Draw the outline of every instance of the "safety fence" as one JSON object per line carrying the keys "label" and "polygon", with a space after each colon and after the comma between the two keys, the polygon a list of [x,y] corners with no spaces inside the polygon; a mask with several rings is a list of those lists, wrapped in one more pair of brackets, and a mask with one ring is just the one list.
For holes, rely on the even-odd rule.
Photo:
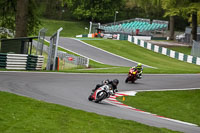
{"label": "safety fence", "polygon": [[[59,64],[57,64],[57,67],[59,67],[59,70],[64,70],[72,68],[83,67],[88,67],[89,65],[89,59],[84,57],[74,55],[70,54],[67,53],[59,50],[57,52],[57,57],[59,57]],[[46,45],[44,45],[43,48],[43,52],[48,53],[49,51],[49,47]],[[33,43],[34,48],[35,47],[39,44],[35,41]]]}
{"label": "safety fence", "polygon": [[[199,65],[200,65],[200,57],[195,56],[187,55],[186,54],[175,51],[172,50],[164,47],[152,44],[144,40],[151,40],[151,37],[149,36],[133,36],[125,34],[117,34],[117,40],[126,40],[130,42],[134,42],[133,43],[145,48],[161,54],[168,56],[172,58],[179,59],[177,60],[183,61],[194,64]],[[89,37],[93,37],[89,34],[87,35],[79,35],[76,37],[84,37],[82,36],[87,37],[85,36]]]}
{"label": "safety fence", "polygon": [[61,69],[64,69],[67,65],[69,68],[70,63],[73,67],[73,65],[77,66],[81,66],[88,67],[89,65],[89,59],[84,57],[78,56],[76,56],[71,54],[65,53],[67,52],[58,51],[58,54],[57,54],[60,59],[62,62],[60,64]]}
{"label": "safety fence", "polygon": [[8,69],[21,70],[42,70],[43,63],[44,61],[44,57],[42,56],[38,56],[22,54],[14,54],[0,53],[0,68]]}

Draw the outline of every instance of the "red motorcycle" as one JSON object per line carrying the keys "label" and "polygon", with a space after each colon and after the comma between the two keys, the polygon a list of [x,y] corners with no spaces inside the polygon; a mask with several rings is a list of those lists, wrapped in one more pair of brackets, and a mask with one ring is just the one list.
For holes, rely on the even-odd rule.
{"label": "red motorcycle", "polygon": [[132,67],[129,71],[128,76],[125,81],[125,83],[128,83],[129,81],[133,83],[138,79],[138,70],[136,69],[132,69]]}

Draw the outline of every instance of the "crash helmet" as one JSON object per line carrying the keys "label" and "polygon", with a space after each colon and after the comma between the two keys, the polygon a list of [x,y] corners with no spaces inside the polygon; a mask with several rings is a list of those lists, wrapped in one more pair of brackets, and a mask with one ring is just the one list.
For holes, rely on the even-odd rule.
{"label": "crash helmet", "polygon": [[119,82],[119,80],[117,79],[115,79],[112,81],[113,85],[117,86]]}
{"label": "crash helmet", "polygon": [[139,63],[138,62],[137,67],[141,67],[142,65],[143,64]]}

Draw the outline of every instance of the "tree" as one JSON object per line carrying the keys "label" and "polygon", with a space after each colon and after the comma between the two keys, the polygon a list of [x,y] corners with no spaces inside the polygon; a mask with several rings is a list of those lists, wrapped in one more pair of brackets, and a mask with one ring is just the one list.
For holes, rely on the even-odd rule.
{"label": "tree", "polygon": [[165,16],[165,17],[168,16],[170,17],[170,34],[169,38],[170,40],[174,40],[174,28],[175,16],[181,15],[180,14],[180,9],[182,6],[185,0],[179,1],[181,0],[162,0],[162,8],[166,11]]}
{"label": "tree", "polygon": [[200,12],[200,3],[196,3],[199,1],[195,0],[191,0],[190,8],[194,9],[193,10],[192,15],[192,39],[196,41],[197,39],[197,28],[198,24],[197,19],[198,21],[197,16],[199,10]]}
{"label": "tree", "polygon": [[[166,11],[165,17],[166,16],[170,16],[170,18],[174,16],[181,16],[185,18],[189,18],[189,16],[192,16],[192,39],[195,40],[197,39],[197,12],[200,11],[200,5],[199,0],[180,0],[182,1],[176,0],[162,0],[163,2],[163,7]],[[169,39],[173,39],[173,33],[170,29],[170,36],[171,38]],[[173,20],[169,19],[172,20],[169,22],[173,23]],[[173,27],[172,28],[173,30]]]}
{"label": "tree", "polygon": [[141,7],[139,8],[143,9],[144,12],[143,17],[146,17],[152,19],[156,18],[157,19],[162,18],[163,14],[164,14],[164,10],[162,8],[161,4],[161,0],[126,0],[126,6],[129,8],[134,8]]}
{"label": "tree", "polygon": [[103,0],[105,1],[99,0],[65,0],[65,1],[70,9],[73,15],[79,20],[89,20],[99,22],[99,21],[101,22],[111,20],[109,21],[113,20],[114,15],[115,11],[119,11],[120,9],[124,4],[124,0],[118,0],[117,2],[113,0]]}
{"label": "tree", "polygon": [[[45,0],[43,1],[45,5],[46,10],[45,8],[44,16],[51,19],[61,19],[62,17],[62,1],[60,0]],[[49,10],[50,9],[52,10]]]}
{"label": "tree", "polygon": [[0,0],[0,24],[1,27],[6,27],[6,28],[14,30],[15,26],[15,17],[12,16],[15,16],[16,9],[15,4],[16,6],[16,1],[14,0],[15,1],[5,0]]}
{"label": "tree", "polygon": [[180,10],[180,14],[179,15],[189,20],[190,21],[191,19],[192,27],[192,39],[195,40],[197,39],[197,34],[198,18],[198,11],[200,11],[200,5],[199,0],[184,0],[182,5],[181,6],[179,10]]}
{"label": "tree", "polygon": [[33,34],[37,33],[40,23],[40,22],[37,9],[36,1],[34,0],[0,0],[0,7],[4,7],[2,8],[0,8],[0,26],[4,27],[9,29],[16,30],[16,37],[24,37]]}
{"label": "tree", "polygon": [[29,0],[17,0],[17,4],[16,17],[16,33],[15,37],[25,37],[27,36],[28,24],[28,8]]}

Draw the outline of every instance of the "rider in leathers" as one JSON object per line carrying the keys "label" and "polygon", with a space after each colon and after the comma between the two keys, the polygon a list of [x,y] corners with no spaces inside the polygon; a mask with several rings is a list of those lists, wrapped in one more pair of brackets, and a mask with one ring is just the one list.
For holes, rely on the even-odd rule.
{"label": "rider in leathers", "polygon": [[117,79],[113,79],[115,80],[109,81],[108,79],[106,80],[105,80],[101,83],[103,84],[97,84],[95,88],[96,89],[91,90],[94,92],[100,87],[104,85],[109,85],[109,87],[111,87],[113,91],[113,93],[118,92],[117,86],[119,82],[119,80]]}

